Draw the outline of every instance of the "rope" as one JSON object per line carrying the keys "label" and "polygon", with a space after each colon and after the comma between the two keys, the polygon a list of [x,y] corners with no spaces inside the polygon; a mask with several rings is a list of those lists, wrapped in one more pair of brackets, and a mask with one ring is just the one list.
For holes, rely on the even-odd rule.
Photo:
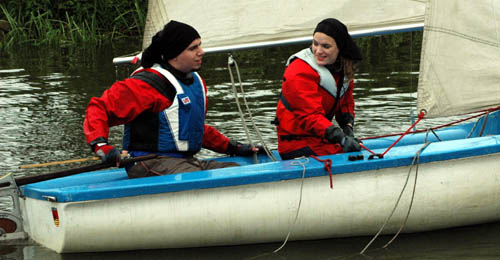
{"label": "rope", "polygon": [[298,203],[297,209],[293,223],[290,225],[289,230],[285,239],[283,243],[280,247],[273,251],[273,253],[276,253],[282,249],[286,244],[290,236],[292,231],[296,224],[300,210],[303,194],[303,188],[306,170],[305,164],[309,163],[309,159],[305,158],[304,162],[300,161],[293,161],[289,164],[292,165],[300,165],[303,167],[302,178],[300,188],[299,202]]}
{"label": "rope", "polygon": [[[234,79],[231,68],[231,65],[234,65],[235,67],[242,95],[245,106],[250,119],[260,141],[265,151],[269,158],[273,161],[277,161],[277,158],[274,156],[265,143],[263,138],[260,132],[257,127],[252,115],[251,111],[249,107],[245,96],[240,74],[238,66],[236,62],[230,54],[228,60],[228,68],[230,76],[234,97],[238,108],[239,114],[243,124],[244,129],[250,144],[253,149],[254,145],[250,137],[248,129],[243,113],[240,106],[236,88],[235,86]],[[258,164],[257,156],[254,152],[254,162]]]}
{"label": "rope", "polygon": [[361,143],[359,143],[361,147],[371,153],[371,154],[376,155],[376,153],[375,153]]}
{"label": "rope", "polygon": [[[500,109],[500,107],[496,107],[494,108],[477,111],[479,114],[458,120],[445,124],[440,125],[436,127],[431,128],[432,130],[436,130],[442,128],[454,125],[474,118],[480,117],[484,115]],[[401,133],[396,133],[392,134],[382,135],[376,136],[372,136],[368,137],[360,138],[362,140],[375,139],[379,138],[386,137],[401,135]],[[419,133],[427,131],[427,129],[420,129],[422,130],[418,130],[409,132],[409,134]]]}
{"label": "rope", "polygon": [[319,161],[324,163],[324,169],[328,171],[330,179],[330,188],[333,189],[333,179],[331,169],[332,163],[331,159],[327,159],[323,160],[318,158],[318,157],[314,155],[311,155],[309,156]]}
{"label": "rope", "polygon": [[485,127],[489,117],[489,112],[487,112],[485,117],[484,120],[482,127],[478,136],[481,137],[483,135]]}
{"label": "rope", "polygon": [[[362,148],[366,150],[372,154],[369,158],[370,159],[374,157],[372,156],[378,156],[379,158],[383,158],[386,153],[400,141],[403,137],[409,133],[412,128],[415,128],[416,124],[417,124],[423,119],[425,114],[422,112],[421,112],[417,121],[412,124],[396,141],[392,144],[381,154],[377,154],[372,151],[361,143],[362,142],[359,143],[361,147]],[[439,139],[434,131],[433,130],[434,135]]]}
{"label": "rope", "polygon": [[417,152],[416,157],[415,175],[413,189],[409,207],[404,221],[400,227],[398,231],[389,242],[384,245],[383,248],[385,248],[389,246],[396,238],[400,233],[406,224],[413,204],[415,193],[417,180],[418,174],[418,168],[420,161],[420,156],[421,152],[431,143],[425,143],[423,147]]}
{"label": "rope", "polygon": [[[431,131],[440,142],[441,140],[435,131],[437,129],[468,120],[474,118],[481,116],[486,115],[482,125],[482,127],[478,136],[482,136],[488,119],[489,113],[496,110],[500,109],[500,108],[489,109],[484,111],[483,113],[466,118],[447,124],[442,125],[438,127],[431,128],[426,130],[428,136],[428,132]],[[425,115],[421,112],[417,121],[412,124],[403,134],[401,134],[399,138],[381,154],[377,156],[381,158],[406,135],[409,133],[425,132],[423,130],[417,131],[409,131],[413,128],[423,119]],[[469,138],[476,127],[479,121],[479,119],[474,125],[471,130],[468,134],[466,138]],[[362,138],[362,140],[391,136],[398,135],[400,134],[394,134],[392,135],[380,136],[376,137]],[[374,155],[376,154],[360,143],[361,147],[365,149]]]}
{"label": "rope", "polygon": [[381,233],[393,215],[398,206],[398,205],[407,186],[411,171],[416,162],[417,167],[416,169],[414,185],[411,199],[407,214],[403,224],[400,229],[396,234],[384,247],[384,248],[388,246],[395,239],[402,229],[406,223],[409,216],[413,201],[415,192],[417,176],[418,172],[418,165],[420,157],[421,152],[430,144],[426,142],[417,152],[414,157],[411,165],[409,169],[405,183],[402,189],[393,209],[388,217],[384,223],[376,234],[372,239],[363,249],[359,254],[363,254],[376,239]]}
{"label": "rope", "polygon": [[[231,56],[229,56],[228,61],[228,68],[230,75],[231,82],[234,96],[237,106],[239,113],[240,118],[242,122],[245,133],[252,149],[255,147],[249,133],[248,126],[247,128],[246,122],[243,115],[237,94],[237,91],[235,86],[234,79],[231,68],[231,65],[235,63]],[[257,156],[254,152],[253,159],[254,157],[254,163],[256,164],[258,163]]]}
{"label": "rope", "polygon": [[422,111],[419,115],[418,120],[411,126],[390,146],[381,154],[382,156],[382,157],[394,146],[407,134],[409,133],[411,129],[423,119],[425,115]]}

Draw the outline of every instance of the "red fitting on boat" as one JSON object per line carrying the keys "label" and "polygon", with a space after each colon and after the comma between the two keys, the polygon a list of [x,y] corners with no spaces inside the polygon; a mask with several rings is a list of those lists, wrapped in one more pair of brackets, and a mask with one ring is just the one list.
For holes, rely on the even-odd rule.
{"label": "red fitting on boat", "polygon": [[317,156],[313,155],[311,155],[312,158],[316,159],[316,160],[324,163],[324,169],[328,171],[330,179],[330,188],[333,189],[333,179],[331,169],[332,163],[331,159],[327,159],[323,160],[318,158]]}
{"label": "red fitting on boat", "polygon": [[419,119],[420,120],[425,118],[425,110],[422,110],[419,115],[418,117]]}
{"label": "red fitting on boat", "polygon": [[139,60],[140,59],[136,56],[132,59],[131,63],[133,64],[137,64],[137,63]]}

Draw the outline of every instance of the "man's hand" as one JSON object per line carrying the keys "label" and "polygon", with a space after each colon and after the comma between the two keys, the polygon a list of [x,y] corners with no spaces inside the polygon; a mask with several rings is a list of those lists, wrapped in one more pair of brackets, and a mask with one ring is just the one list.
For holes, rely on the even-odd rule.
{"label": "man's hand", "polygon": [[265,153],[264,147],[262,146],[254,146],[254,148],[252,148],[250,144],[243,144],[234,140],[230,140],[230,141],[227,148],[226,153],[232,156],[236,155],[237,156],[250,156],[254,154],[255,153]]}
{"label": "man's hand", "polygon": [[119,163],[120,155],[117,149],[113,146],[106,143],[99,143],[95,145],[94,151],[98,157],[100,157],[101,161],[104,163]]}

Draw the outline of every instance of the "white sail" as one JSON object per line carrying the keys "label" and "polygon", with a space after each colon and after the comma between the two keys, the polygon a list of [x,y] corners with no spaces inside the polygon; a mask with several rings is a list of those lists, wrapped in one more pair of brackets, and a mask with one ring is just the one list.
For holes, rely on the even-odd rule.
{"label": "white sail", "polygon": [[150,0],[143,43],[143,49],[149,45],[153,35],[160,30],[170,20],[175,20],[187,23],[196,28],[202,37],[203,46],[208,52],[212,48],[223,49],[235,49],[239,46],[265,43],[270,46],[274,42],[292,42],[310,41],[314,28],[322,19],[332,17],[343,21],[348,27],[352,34],[360,34],[389,29],[396,30],[408,27],[422,26],[424,17],[425,1],[407,0],[360,0],[356,1],[348,0],[325,1],[315,0],[255,0],[251,1],[243,0],[226,1],[214,0]]}
{"label": "white sail", "polygon": [[433,117],[465,114],[492,107],[500,106],[500,1],[488,0],[462,1],[448,0],[430,1],[426,12],[418,88],[418,111],[425,110],[427,113],[426,117]]}
{"label": "white sail", "polygon": [[310,41],[316,24],[324,18],[333,17],[345,22],[353,36],[387,33],[423,26],[425,15],[425,28],[420,70],[418,93],[418,111],[425,110],[428,117],[456,115],[468,113],[491,107],[500,106],[500,12],[500,1],[489,0],[471,1],[441,0],[339,0],[328,3],[317,0],[259,0],[249,1],[237,0],[233,1],[197,0],[150,0],[143,44],[143,49],[148,46],[153,35],[160,30],[170,19],[187,23],[196,28],[202,37],[203,46],[206,52],[305,42]]}

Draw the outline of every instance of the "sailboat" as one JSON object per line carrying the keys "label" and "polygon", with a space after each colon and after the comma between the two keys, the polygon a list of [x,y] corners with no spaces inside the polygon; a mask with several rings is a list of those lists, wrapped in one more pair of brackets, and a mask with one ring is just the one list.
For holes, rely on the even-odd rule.
{"label": "sailboat", "polygon": [[[361,152],[288,160],[281,160],[277,151],[271,151],[272,156],[260,155],[257,159],[242,157],[222,157],[215,160],[238,162],[241,166],[228,168],[135,179],[129,179],[123,169],[91,171],[71,176],[26,184],[8,176],[0,180],[0,194],[14,198],[14,210],[0,213],[2,238],[19,238],[27,236],[40,244],[59,253],[195,247],[277,242],[286,241],[418,232],[491,222],[500,220],[500,90],[500,14],[500,1],[456,1],[446,0],[414,1],[341,0],[330,5],[318,0],[298,1],[235,1],[157,0],[150,1],[144,44],[169,20],[187,21],[203,35],[203,45],[207,52],[232,51],[249,48],[309,42],[316,23],[326,17],[334,17],[344,22],[355,37],[424,29],[418,87],[418,119],[404,134],[364,139]],[[410,131],[421,120],[436,117],[471,114],[469,121],[449,126],[419,131]],[[134,61],[138,56],[115,59],[116,63]]]}

